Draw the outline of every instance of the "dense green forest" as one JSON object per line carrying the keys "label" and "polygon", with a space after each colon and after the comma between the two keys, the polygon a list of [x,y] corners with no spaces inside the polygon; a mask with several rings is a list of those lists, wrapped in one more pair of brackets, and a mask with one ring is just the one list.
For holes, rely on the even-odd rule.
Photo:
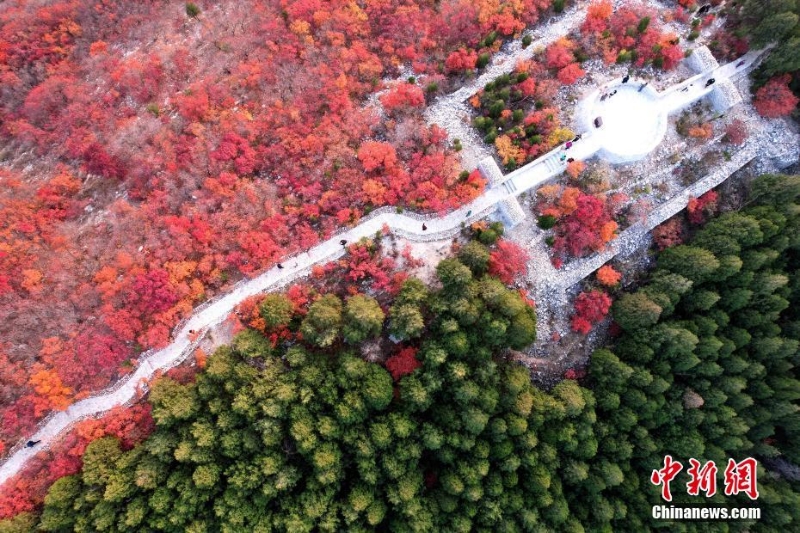
{"label": "dense green forest", "polygon": [[730,23],[736,34],[749,36],[751,44],[758,49],[771,44],[775,47],[755,75],[758,85],[762,84],[770,77],[783,74],[789,74],[793,76],[792,88],[800,91],[800,79],[797,74],[800,70],[800,3],[796,0],[744,0],[746,1],[733,3],[729,9]]}
{"label": "dense green forest", "polygon": [[[344,304],[334,297],[320,299],[301,322],[273,295],[261,307],[266,321],[300,328],[309,345],[274,346],[254,330],[241,333],[230,347],[219,349],[193,383],[182,385],[165,377],[155,386],[150,397],[158,429],[144,444],[124,452],[113,438],[94,441],[86,451],[82,473],[59,480],[50,490],[40,516],[23,515],[0,526],[0,531],[292,531],[543,531],[792,531],[800,521],[800,488],[759,466],[760,522],[657,522],[651,518],[651,506],[661,504],[660,489],[649,482],[651,471],[662,466],[665,453],[686,464],[689,458],[716,461],[721,473],[727,458],[781,458],[800,465],[800,433],[798,364],[800,267],[800,177],[764,176],[752,184],[748,205],[710,221],[687,244],[664,250],[645,284],[614,302],[613,315],[621,330],[610,347],[594,352],[584,384],[566,379],[547,392],[533,386],[527,368],[503,358],[506,347],[522,348],[535,338],[535,313],[521,296],[485,274],[488,253],[476,242],[437,267],[441,288],[432,290],[416,280],[408,280],[388,310],[387,331],[408,344],[404,360],[383,366],[360,359],[353,345],[382,332],[381,311],[366,298]],[[675,502],[752,506],[747,497],[688,497],[685,470],[671,483]],[[345,330],[344,344],[331,330]]]}
{"label": "dense green forest", "polygon": [[[662,466],[665,453],[686,464],[689,458],[716,461],[721,475],[728,457],[740,461],[751,455],[760,460],[781,457],[800,464],[798,400],[800,396],[798,341],[800,333],[797,310],[800,299],[800,220],[797,202],[800,192],[800,177],[763,176],[752,184],[748,203],[743,209],[715,218],[694,236],[690,243],[664,250],[647,284],[615,302],[611,312],[624,332],[609,349],[600,349],[592,355],[589,384],[597,400],[595,434],[599,442],[598,453],[589,466],[590,476],[565,491],[585,505],[572,507],[588,530],[602,530],[610,519],[613,531],[640,531],[658,525],[649,519],[651,505],[663,503],[648,481],[651,471]],[[756,505],[762,507],[762,521],[751,525],[736,522],[696,524],[671,523],[669,531],[736,531],[791,531],[800,523],[800,488],[759,469],[759,502],[737,501],[745,506]],[[615,485],[592,480],[591,471],[605,461],[622,471],[625,480]],[[701,496],[687,497],[685,470],[673,483],[674,503],[710,501]],[[719,493],[711,501],[734,506],[736,501]]]}

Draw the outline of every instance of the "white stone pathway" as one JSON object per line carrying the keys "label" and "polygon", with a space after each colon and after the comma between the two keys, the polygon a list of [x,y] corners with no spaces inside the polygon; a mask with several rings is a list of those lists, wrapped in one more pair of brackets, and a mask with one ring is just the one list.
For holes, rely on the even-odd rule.
{"label": "white stone pathway", "polygon": [[[242,300],[269,290],[275,290],[308,273],[313,265],[330,261],[344,255],[345,251],[340,241],[354,242],[382,231],[385,226],[397,236],[418,241],[428,241],[446,239],[458,233],[463,225],[483,218],[494,211],[498,203],[513,198],[563,172],[564,162],[560,161],[560,147],[508,175],[503,185],[490,188],[474,201],[442,217],[428,217],[412,214],[397,214],[393,208],[382,208],[365,217],[357,226],[340,232],[324,242],[298,255],[283,259],[283,270],[274,267],[252,279],[238,283],[228,293],[197,308],[189,319],[177,327],[171,345],[145,354],[134,372],[103,392],[75,403],[65,410],[51,415],[40,424],[39,429],[28,439],[41,442],[32,448],[24,448],[24,441],[14,447],[0,469],[0,484],[17,474],[29,459],[47,447],[61,434],[79,420],[99,415],[119,405],[127,404],[139,398],[142,386],[158,372],[174,367],[191,355],[197,344],[190,339],[200,339],[211,328],[221,323]],[[624,232],[637,242],[638,236],[684,207],[690,196],[698,196],[708,183],[696,184],[698,191],[688,190],[655,210],[644,227],[633,226]],[[629,238],[620,238],[605,252],[589,258],[580,269],[561,274],[560,288],[564,289],[573,285],[623,249]],[[590,134],[586,136],[569,151],[573,158],[584,159],[597,151]],[[489,73],[495,76],[514,67],[503,64],[492,68],[472,85],[483,86]],[[727,65],[714,72],[718,80],[750,67],[749,63],[743,67],[724,70]],[[548,28],[548,37],[574,21],[565,17]],[[718,172],[711,177],[708,188],[723,181],[730,173]],[[750,153],[743,149],[734,159],[752,159]],[[582,15],[582,10],[575,10],[568,17]],[[424,220],[428,231],[421,229]]]}
{"label": "white stone pathway", "polygon": [[[156,373],[178,365],[192,353],[197,344],[189,338],[200,339],[210,329],[224,321],[239,303],[248,297],[284,286],[298,278],[307,275],[313,265],[334,260],[345,254],[345,247],[340,244],[341,239],[351,243],[381,232],[386,225],[395,235],[412,240],[428,241],[445,239],[458,233],[463,225],[483,218],[493,211],[497,203],[508,195],[496,189],[487,191],[474,201],[442,217],[428,217],[412,214],[397,214],[394,208],[383,208],[375,211],[356,226],[341,232],[306,252],[282,260],[283,269],[273,267],[254,278],[235,285],[229,293],[198,307],[190,318],[177,328],[172,343],[163,349],[149,352],[142,357],[136,371],[121,380],[111,389],[75,403],[63,411],[55,413],[43,421],[38,430],[28,439],[42,442],[32,448],[25,448],[23,442],[18,444],[0,468],[0,484],[20,471],[26,461],[48,446],[55,438],[79,420],[101,414],[116,406],[126,404],[138,398],[140,385],[148,380]],[[428,230],[421,230],[423,220]]]}
{"label": "white stone pathway", "polygon": [[445,128],[451,140],[458,139],[463,142],[463,149],[460,154],[463,167],[467,170],[473,170],[480,160],[491,154],[490,150],[477,134],[470,121],[470,105],[465,101],[489,82],[503,74],[512,72],[519,61],[531,59],[539,50],[569,33],[584,20],[589,0],[581,0],[571,5],[558,18],[547,23],[541,21],[540,26],[524,33],[534,38],[532,42],[527,48],[522,48],[521,39],[506,44],[502,52],[495,54],[483,74],[452,93],[438,97],[425,112],[428,123],[436,123]]}
{"label": "white stone pathway", "polygon": [[[587,96],[579,106],[584,116],[582,122],[586,130],[579,141],[575,142],[569,150],[564,150],[562,145],[534,161],[506,175],[502,184],[507,192],[517,194],[537,187],[554,177],[560,175],[566,168],[566,157],[584,161],[596,155],[613,163],[628,162],[644,157],[662,141],[667,121],[667,115],[685,109],[695,102],[709,95],[726,80],[746,74],[765,50],[755,50],[736,61],[696,75],[661,92],[650,90],[647,97],[653,101],[650,106],[640,107],[627,104],[629,100],[639,100],[637,88],[642,83],[632,78],[627,84],[622,84],[621,79],[608,82],[600,89]],[[638,122],[650,122],[658,126],[663,126],[664,131],[647,132],[653,139],[625,139],[631,135],[643,135],[634,128]],[[599,109],[604,109],[605,124],[599,129],[593,129],[592,123]],[[617,88],[624,92],[604,102],[599,102],[601,92],[609,92]],[[712,77],[716,82],[709,87],[704,84]],[[619,126],[608,130],[608,122]],[[640,115],[648,112],[656,116],[646,117]],[[630,124],[630,134],[623,126]],[[626,145],[631,147],[632,152],[626,152]],[[612,112],[621,116],[609,116]],[[645,149],[639,149],[643,144],[647,145]]]}

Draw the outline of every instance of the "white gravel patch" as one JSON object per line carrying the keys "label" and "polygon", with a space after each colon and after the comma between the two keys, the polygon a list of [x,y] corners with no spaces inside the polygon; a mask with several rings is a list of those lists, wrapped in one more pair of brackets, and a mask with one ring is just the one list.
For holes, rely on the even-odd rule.
{"label": "white gravel patch", "polygon": [[[600,92],[586,108],[583,120],[590,122],[599,116],[603,126],[595,131],[593,136],[599,137],[603,158],[621,162],[637,160],[647,156],[662,140],[666,132],[667,119],[657,94],[652,88],[634,80],[624,84],[616,84]],[[602,98],[603,93],[607,98]]]}

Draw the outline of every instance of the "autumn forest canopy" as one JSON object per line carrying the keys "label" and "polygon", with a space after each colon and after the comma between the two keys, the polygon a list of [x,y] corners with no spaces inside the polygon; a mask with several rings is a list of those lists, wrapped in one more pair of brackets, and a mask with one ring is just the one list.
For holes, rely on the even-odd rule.
{"label": "autumn forest canopy", "polygon": [[[305,342],[276,345],[260,332],[249,329],[211,357],[206,370],[185,385],[166,378],[158,382],[150,398],[156,430],[145,442],[125,452],[114,438],[99,439],[87,447],[82,473],[58,480],[49,491],[41,516],[18,515],[15,525],[38,523],[43,531],[373,531],[643,531],[656,529],[650,507],[662,502],[659,489],[648,481],[667,453],[679,459],[701,458],[723,464],[728,457],[797,461],[800,385],[796,371],[800,324],[797,320],[800,177],[764,176],[752,185],[749,206],[713,219],[688,242],[660,253],[657,267],[640,288],[619,298],[611,311],[621,330],[608,348],[595,350],[584,382],[566,379],[547,392],[533,386],[527,369],[501,354],[533,341],[535,316],[528,302],[485,272],[485,248],[476,243],[436,267],[441,289],[430,289],[414,278],[407,280],[389,307],[387,332],[379,326],[383,314],[365,295],[353,296],[343,303],[335,294],[317,299],[302,320],[295,320],[285,297],[272,294],[259,307],[267,328],[299,329]],[[723,531],[779,531],[800,518],[797,483],[766,474],[758,472],[763,516],[759,522],[729,522]],[[358,344],[391,331],[405,340],[383,367],[356,356]],[[708,503],[750,505],[746,497],[715,495]],[[671,523],[671,531],[707,531],[702,523]],[[674,484],[674,504],[695,502]]]}
{"label": "autumn forest canopy", "polygon": [[[409,274],[434,256],[419,257],[386,226],[372,238],[344,243],[344,258],[311,266],[309,276],[284,290],[243,300],[224,324],[225,345],[159,377],[145,400],[75,425],[59,445],[41,454],[0,493],[0,531],[162,531],[189,532],[290,531],[606,532],[658,530],[649,509],[662,501],[649,476],[666,455],[717,461],[748,456],[759,459],[762,520],[725,523],[719,531],[788,532],[800,519],[799,481],[774,473],[800,464],[800,359],[800,176],[767,175],[753,180],[737,209],[712,190],[688,202],[688,225],[675,218],[653,231],[652,269],[640,271],[634,284],[610,263],[599,269],[564,316],[567,329],[584,336],[604,324],[586,368],[540,388],[518,359],[537,338],[536,305],[519,281],[530,260],[525,247],[503,238],[503,223],[484,220],[465,226],[420,280]],[[701,34],[720,63],[735,60],[751,48],[772,47],[752,77],[753,107],[763,118],[796,117],[800,90],[800,0],[712,2],[715,12],[702,17],[694,0],[616,3],[595,0],[566,35],[534,48],[531,31],[573,7],[567,0],[269,0],[170,2],[159,0],[0,1],[0,458],[44,418],[130,375],[146,351],[169,346],[176,326],[199,306],[387,205],[398,212],[444,214],[481,196],[487,186],[481,172],[462,169],[462,142],[425,118],[430,104],[484,74],[497,53],[520,46],[532,52],[466,99],[469,114],[457,117],[509,172],[575,137],[565,105],[576,95],[563,87],[592,81],[595,69],[612,67],[659,78],[676,69]],[[594,255],[647,213],[610,182],[613,174],[605,163],[569,160],[564,178],[540,187],[525,206],[543,232],[553,268]],[[747,125],[740,120],[724,131],[725,157],[747,140]],[[702,143],[714,136],[714,126],[686,120],[675,129]],[[671,523],[670,531],[709,531],[704,523]],[[716,496],[712,503],[751,505],[746,498]],[[678,490],[675,503],[698,503]]]}
{"label": "autumn forest canopy", "polygon": [[[426,123],[421,114],[434,97],[454,90],[483,70],[503,44],[568,7],[564,0],[527,0],[519,2],[338,2],[298,1],[198,3],[53,0],[45,2],[5,2],[0,12],[0,132],[2,139],[0,246],[0,379],[0,451],[31,430],[38,419],[102,388],[132,370],[142,352],[168,344],[171,329],[197,305],[294,252],[303,250],[382,205],[438,213],[465,203],[484,191],[480,175],[463,172],[443,129]],[[634,4],[614,11],[608,2],[594,2],[576,34],[552,44],[506,83],[488,88],[478,102],[482,119],[476,125],[509,168],[524,163],[566,137],[553,98],[559,86],[581,79],[588,58],[671,70],[681,58],[684,42],[663,28],[660,18],[686,21],[693,2],[680,2],[664,15]],[[796,2],[748,2],[728,12],[728,21],[709,46],[724,60],[745,52],[749,42],[762,47],[771,35],[784,36],[757,76],[761,92],[755,103],[766,117],[787,114],[795,107],[797,26]],[[379,90],[383,116],[368,99]],[[522,110],[520,100],[526,100],[535,108]]]}
{"label": "autumn forest canopy", "polygon": [[[428,99],[457,85],[466,69],[444,69],[449,54],[465,49],[491,57],[503,42],[549,11],[550,1],[483,3],[451,0],[434,4],[407,2],[197,2],[191,4],[157,1],[126,2],[69,0],[42,2],[5,2],[0,10],[0,122],[3,200],[0,204],[0,310],[1,450],[31,431],[36,420],[128,373],[142,351],[167,344],[172,327],[195,306],[231,284],[323,239],[341,225],[352,223],[377,206],[392,205],[422,211],[442,211],[469,201],[484,189],[478,175],[464,176],[441,128],[425,124],[421,113]],[[420,82],[399,84],[381,98],[388,115],[383,121],[365,99],[399,74],[400,65],[411,65]]]}

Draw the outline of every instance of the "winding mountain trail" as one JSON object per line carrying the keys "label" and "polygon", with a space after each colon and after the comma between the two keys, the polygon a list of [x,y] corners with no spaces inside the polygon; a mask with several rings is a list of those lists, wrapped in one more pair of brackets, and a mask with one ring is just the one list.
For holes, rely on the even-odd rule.
{"label": "winding mountain trail", "polygon": [[[442,217],[430,217],[412,214],[398,214],[394,208],[383,208],[375,211],[355,227],[342,231],[305,252],[282,260],[283,269],[273,267],[254,278],[236,284],[230,292],[195,309],[193,315],[178,328],[170,345],[162,349],[150,352],[143,356],[137,369],[110,389],[75,403],[63,411],[55,413],[43,421],[38,430],[28,439],[42,442],[31,448],[25,447],[23,442],[18,444],[0,468],[0,484],[19,472],[26,462],[47,446],[74,423],[85,418],[98,415],[116,406],[126,404],[138,398],[141,386],[157,372],[176,366],[187,358],[207,331],[225,320],[238,304],[248,297],[284,286],[296,279],[308,274],[313,265],[334,260],[345,254],[345,247],[339,243],[344,240],[350,243],[382,232],[385,226],[396,236],[418,241],[442,240],[458,233],[463,225],[483,218],[495,209],[496,204],[509,196],[498,189],[490,189],[472,202]],[[424,220],[427,230],[421,229]]]}
{"label": "winding mountain trail", "polygon": [[[31,448],[25,447],[25,440],[17,444],[0,467],[0,485],[17,474],[28,460],[47,447],[77,421],[104,413],[114,407],[136,401],[149,380],[158,372],[174,367],[189,357],[198,343],[210,329],[224,321],[239,303],[250,296],[282,287],[309,273],[312,266],[339,258],[346,252],[341,240],[352,243],[388,229],[394,235],[414,241],[430,241],[446,239],[458,233],[464,225],[483,218],[492,213],[502,202],[535,188],[563,172],[563,161],[554,161],[556,149],[507,176],[469,204],[441,217],[397,213],[394,208],[380,208],[366,217],[356,226],[339,232],[327,240],[302,253],[282,260],[283,269],[274,267],[251,279],[240,282],[227,293],[196,308],[190,318],[176,328],[171,344],[163,349],[151,351],[144,355],[135,371],[105,391],[75,403],[65,410],[51,415],[42,422],[36,432],[28,439],[42,442]],[[743,150],[733,158],[729,169],[728,165],[668,201],[653,212],[644,225],[629,228],[607,251],[589,258],[576,269],[557,273],[558,279],[554,285],[564,291],[635,241],[639,240],[651,228],[686,206],[690,196],[697,196],[725,179],[755,155],[755,148]],[[728,68],[724,76],[740,75],[752,66],[750,60],[746,67]],[[588,135],[585,144],[587,157],[594,153],[595,145],[588,143]],[[580,141],[572,153],[582,152]],[[492,71],[497,76],[505,66]],[[423,220],[428,230],[421,229]]]}

